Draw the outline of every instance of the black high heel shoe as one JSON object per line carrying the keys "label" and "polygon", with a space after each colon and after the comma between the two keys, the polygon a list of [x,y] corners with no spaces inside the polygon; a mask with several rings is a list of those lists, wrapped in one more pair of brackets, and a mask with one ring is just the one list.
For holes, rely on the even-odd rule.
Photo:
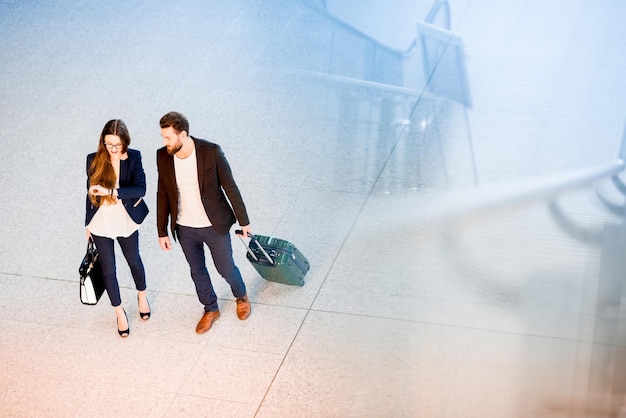
{"label": "black high heel shoe", "polygon": [[[140,317],[141,319],[145,321],[149,319],[151,315],[151,310],[150,310],[146,313],[139,311]],[[146,298],[147,305],[148,303],[148,308],[150,309],[149,301]]]}
{"label": "black high heel shoe", "polygon": [[[120,330],[118,324],[118,332],[121,337],[128,337],[129,335],[129,328],[128,328],[125,330]],[[123,310],[127,321],[128,323],[128,319],[125,310]]]}

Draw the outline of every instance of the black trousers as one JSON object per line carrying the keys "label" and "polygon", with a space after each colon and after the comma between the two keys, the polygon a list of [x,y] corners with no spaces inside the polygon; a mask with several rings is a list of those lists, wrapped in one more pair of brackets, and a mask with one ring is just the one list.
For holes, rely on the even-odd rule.
{"label": "black trousers", "polygon": [[[115,307],[121,305],[121,299],[118,281],[116,274],[116,264],[114,246],[114,240],[110,238],[98,236],[92,234],[98,252],[104,280],[105,287],[112,305]],[[117,239],[123,254],[127,261],[138,292],[146,289],[146,279],[144,266],[139,251],[138,231],[136,231],[128,237],[118,237]]]}
{"label": "black trousers", "polygon": [[205,306],[205,312],[215,311],[219,310],[217,299],[206,265],[204,245],[208,246],[215,266],[218,272],[230,286],[233,294],[236,298],[243,298],[246,294],[246,288],[239,270],[235,264],[233,258],[230,235],[218,233],[213,227],[195,228],[178,225],[177,230],[179,241],[190,268],[191,277],[194,282],[199,301]]}

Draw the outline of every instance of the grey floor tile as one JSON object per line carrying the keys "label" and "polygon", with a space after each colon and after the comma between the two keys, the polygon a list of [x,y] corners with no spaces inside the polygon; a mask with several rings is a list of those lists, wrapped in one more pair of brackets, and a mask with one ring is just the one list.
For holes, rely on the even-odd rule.
{"label": "grey floor tile", "polygon": [[236,315],[236,304],[230,301],[222,305],[220,322],[210,343],[224,348],[232,348],[236,350],[247,350],[265,353],[286,354],[294,340],[304,318],[306,310],[252,303],[252,312],[250,317],[244,321],[239,320]]}
{"label": "grey floor tile", "polygon": [[234,418],[255,416],[257,406],[250,403],[232,402],[200,396],[191,396],[178,394],[168,409],[167,413],[162,416],[167,417],[196,416],[212,416],[229,417]]}
{"label": "grey floor tile", "polygon": [[201,396],[235,402],[259,404],[263,398],[283,358],[283,354],[266,353],[238,348],[221,347],[208,345],[198,360],[194,368],[188,375],[187,380],[179,389],[180,394],[196,396]]}
{"label": "grey floor tile", "polygon": [[[307,318],[262,407],[298,410],[305,416],[349,416],[376,415],[388,413],[398,416],[410,415],[443,407],[444,391],[437,391],[451,383],[457,366],[465,350],[467,334],[459,329],[407,322],[401,323],[378,318],[317,312],[311,312]],[[432,398],[421,390],[427,386]],[[404,363],[409,356],[412,361]]]}

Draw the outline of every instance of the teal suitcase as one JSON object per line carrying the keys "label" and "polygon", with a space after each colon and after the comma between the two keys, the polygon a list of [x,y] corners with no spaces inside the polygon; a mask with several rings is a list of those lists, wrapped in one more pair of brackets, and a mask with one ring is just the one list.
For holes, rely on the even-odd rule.
{"label": "teal suitcase", "polygon": [[241,230],[235,231],[246,247],[247,251],[246,257],[262,278],[268,281],[289,285],[304,286],[304,278],[310,267],[308,259],[290,242],[282,239],[268,236],[250,234],[250,244],[246,244],[241,235]]}

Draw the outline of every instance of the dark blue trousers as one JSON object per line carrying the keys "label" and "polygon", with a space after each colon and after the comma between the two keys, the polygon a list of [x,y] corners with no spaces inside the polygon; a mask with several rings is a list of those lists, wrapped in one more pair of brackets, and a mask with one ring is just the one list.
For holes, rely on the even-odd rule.
{"label": "dark blue trousers", "polygon": [[[98,236],[92,234],[98,252],[104,280],[105,287],[112,305],[115,307],[121,305],[121,300],[119,286],[116,274],[116,264],[114,246],[114,240],[110,238]],[[127,261],[138,292],[146,289],[146,281],[144,265],[140,256],[139,250],[138,231],[135,232],[127,238],[119,237],[117,239],[123,254]]]}
{"label": "dark blue trousers", "polygon": [[195,228],[178,225],[177,230],[178,238],[184,254],[190,267],[190,272],[195,285],[198,298],[205,308],[205,312],[219,311],[217,300],[206,265],[205,257],[204,244],[208,246],[215,266],[218,272],[230,286],[233,294],[237,299],[246,296],[246,288],[239,270],[235,264],[232,253],[231,239],[229,234],[222,235],[211,227],[201,228]]}

